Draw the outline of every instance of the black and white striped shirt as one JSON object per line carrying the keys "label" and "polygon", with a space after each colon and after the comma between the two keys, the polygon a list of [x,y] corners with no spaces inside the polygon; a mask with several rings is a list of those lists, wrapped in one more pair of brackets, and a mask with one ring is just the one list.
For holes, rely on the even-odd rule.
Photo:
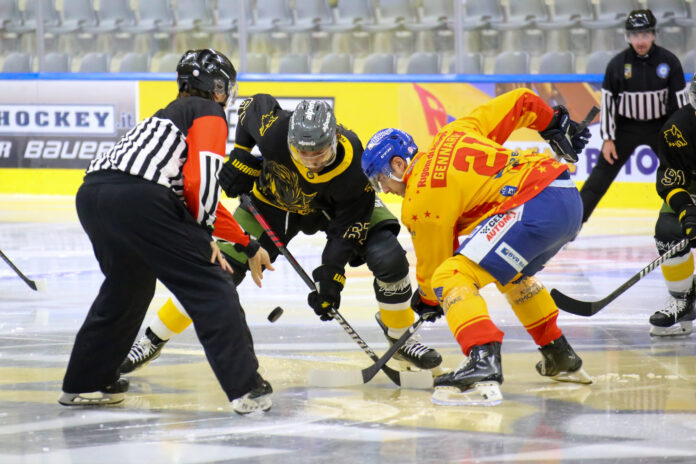
{"label": "black and white striped shirt", "polygon": [[616,55],[608,64],[601,91],[601,101],[600,133],[603,139],[616,139],[617,121],[629,120],[627,124],[631,121],[650,121],[663,122],[678,108],[688,103],[688,95],[682,67],[677,57],[666,49],[655,45],[650,51],[647,57],[638,57],[634,50],[630,47]]}
{"label": "black and white striped shirt", "polygon": [[[227,134],[227,124],[224,113],[220,105],[210,100],[199,97],[184,97],[176,100],[152,116],[142,121],[129,131],[109,152],[101,154],[90,163],[87,174],[99,171],[115,170],[143,178],[169,188],[183,201],[199,223],[213,228],[221,192],[217,176],[224,160],[224,153]],[[187,162],[191,165],[186,176],[186,187],[184,183],[184,173]]]}

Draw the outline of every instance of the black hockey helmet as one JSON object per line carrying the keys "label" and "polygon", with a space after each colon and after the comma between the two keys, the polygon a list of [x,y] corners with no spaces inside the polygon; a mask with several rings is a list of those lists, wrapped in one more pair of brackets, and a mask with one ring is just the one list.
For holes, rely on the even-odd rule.
{"label": "black hockey helmet", "polygon": [[333,110],[329,104],[320,100],[303,100],[298,104],[289,121],[288,138],[288,145],[294,159],[312,170],[319,170],[333,162],[336,156],[336,142],[337,124]]}
{"label": "black hockey helmet", "polygon": [[650,9],[641,9],[639,10],[634,10],[630,12],[625,21],[625,29],[627,32],[638,31],[655,31],[657,22],[656,18]]}
{"label": "black hockey helmet", "polygon": [[186,51],[181,58],[176,69],[179,92],[194,89],[215,94],[225,94],[230,100],[236,96],[236,70],[228,58],[223,54],[212,49],[199,49]]}

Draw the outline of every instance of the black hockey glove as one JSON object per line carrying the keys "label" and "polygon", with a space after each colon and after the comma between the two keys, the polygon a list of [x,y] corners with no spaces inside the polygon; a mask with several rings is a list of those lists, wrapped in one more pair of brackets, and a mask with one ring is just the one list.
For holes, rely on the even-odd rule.
{"label": "black hockey glove", "polygon": [[313,272],[313,277],[317,290],[309,293],[308,298],[308,303],[323,322],[333,319],[331,312],[332,309],[338,309],[340,302],[340,295],[345,283],[345,277],[343,269],[337,266],[327,264],[317,267]]}
{"label": "black hockey glove", "polygon": [[221,187],[229,197],[235,197],[242,194],[250,192],[253,187],[255,180],[260,176],[262,164],[261,160],[256,158],[248,152],[239,148],[235,148],[230,155],[228,161],[223,164],[218,177]]}
{"label": "black hockey glove", "polygon": [[682,233],[684,237],[690,239],[693,243],[696,239],[696,205],[690,204],[685,206],[683,210],[679,214],[679,220],[681,225]]}
{"label": "black hockey glove", "polygon": [[411,308],[426,321],[431,322],[435,322],[439,318],[444,315],[443,309],[439,304],[435,305],[431,305],[423,301],[419,290],[416,290],[413,294],[411,301]]}
{"label": "black hockey glove", "polygon": [[254,239],[254,238],[250,236],[249,244],[245,246],[237,243],[233,245],[234,249],[239,252],[243,252],[248,258],[252,258],[258,251],[260,247],[259,242]]}
{"label": "black hockey glove", "polygon": [[579,124],[570,119],[567,109],[563,105],[554,106],[554,115],[551,121],[545,130],[539,132],[542,137],[547,140],[554,151],[558,156],[569,162],[576,163],[578,160],[578,155],[589,141],[590,135],[588,127],[578,133]]}

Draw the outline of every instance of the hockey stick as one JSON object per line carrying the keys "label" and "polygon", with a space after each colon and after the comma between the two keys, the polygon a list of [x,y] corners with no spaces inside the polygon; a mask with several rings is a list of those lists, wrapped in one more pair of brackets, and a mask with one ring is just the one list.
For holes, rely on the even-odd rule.
{"label": "hockey stick", "polygon": [[42,282],[40,281],[35,281],[30,279],[21,272],[4,253],[0,249],[0,256],[25,283],[31,288],[36,291],[40,290]]}
{"label": "hockey stick", "polygon": [[577,315],[587,317],[591,316],[602,310],[606,306],[666,260],[685,248],[689,244],[689,239],[683,239],[661,256],[637,273],[606,297],[600,300],[591,302],[579,301],[568,296],[553,288],[550,293],[556,305],[561,309],[567,312]]}
{"label": "hockey stick", "polygon": [[575,133],[582,132],[592,121],[600,111],[599,107],[593,105],[586,116],[579,124],[576,129]]}
{"label": "hockey stick", "polygon": [[[594,104],[586,116],[575,128],[572,133],[567,133],[568,137],[571,137],[585,130],[586,128],[600,111],[600,109]],[[557,141],[553,140],[548,140],[549,144],[558,157],[572,163],[578,163],[578,155],[575,153],[566,153],[561,147]]]}
{"label": "hockey stick", "polygon": [[[348,334],[375,363],[367,369],[373,368],[381,363],[372,373],[372,369],[366,374],[361,371],[361,383],[365,383],[375,376],[380,369],[397,385],[402,386],[401,374],[397,371],[388,367],[386,363],[420,325],[421,319],[408,329],[406,333],[395,343],[387,353],[391,353],[389,357],[384,356],[381,360],[375,353],[342,316],[336,309],[332,309],[332,315]],[[311,290],[316,290],[315,283],[281,241],[261,214],[252,203],[248,195],[240,195],[241,204],[248,209],[270,238],[281,253],[290,263],[293,268]],[[432,375],[427,371],[430,385],[426,386],[414,380],[412,388],[429,388],[432,384]],[[330,382],[337,386],[356,383],[354,377],[343,382],[339,382],[341,385]],[[319,381],[318,383],[328,383]],[[410,332],[409,336],[405,335]],[[401,345],[397,346],[400,341]]]}

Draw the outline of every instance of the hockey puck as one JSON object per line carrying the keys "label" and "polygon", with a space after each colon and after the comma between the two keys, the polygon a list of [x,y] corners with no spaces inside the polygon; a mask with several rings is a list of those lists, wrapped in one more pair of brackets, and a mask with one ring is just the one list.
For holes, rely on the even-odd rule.
{"label": "hockey puck", "polygon": [[270,312],[267,318],[270,322],[275,322],[283,313],[283,309],[279,306],[278,306]]}

